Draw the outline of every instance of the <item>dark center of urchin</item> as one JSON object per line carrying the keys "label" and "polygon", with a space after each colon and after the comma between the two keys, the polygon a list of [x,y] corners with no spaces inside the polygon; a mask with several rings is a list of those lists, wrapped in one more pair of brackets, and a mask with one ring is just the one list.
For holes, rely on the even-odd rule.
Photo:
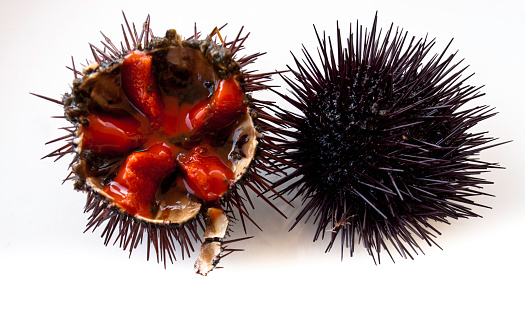
{"label": "dark center of urchin", "polygon": [[[426,87],[414,76],[409,83],[419,83],[409,97],[399,92],[394,94],[393,76],[382,78],[378,72],[370,72],[369,68],[360,68],[360,74],[369,77],[361,84],[347,77],[336,77],[343,83],[334,85],[332,81],[324,81],[325,85],[316,94],[309,106],[314,110],[305,112],[305,123],[300,127],[299,132],[306,148],[301,154],[301,162],[311,164],[318,181],[318,190],[324,193],[352,195],[351,191],[362,183],[372,179],[383,183],[392,174],[397,176],[399,172],[404,171],[404,181],[411,181],[417,166],[408,167],[390,158],[389,154],[401,150],[414,154],[422,151],[417,147],[412,150],[406,149],[409,140],[419,145],[423,142],[436,144],[447,128],[445,122],[436,115],[439,110],[433,109],[433,104],[440,103],[435,98],[423,99],[419,92]],[[390,116],[393,112],[402,111],[407,105],[420,103],[411,113]],[[425,125],[421,125],[422,117],[430,115]]]}
{"label": "dark center of urchin", "polygon": [[318,113],[309,113],[306,118],[308,122],[300,131],[304,140],[310,151],[302,154],[304,163],[316,163],[315,170],[322,187],[334,186],[332,184],[346,184],[346,179],[351,176],[352,170],[360,161],[360,155],[361,143],[351,137],[363,130],[362,126],[366,125],[367,118],[359,113],[351,111],[350,105],[340,98],[342,93],[338,90],[330,90],[326,88],[317,94],[315,102],[311,105],[319,109]]}

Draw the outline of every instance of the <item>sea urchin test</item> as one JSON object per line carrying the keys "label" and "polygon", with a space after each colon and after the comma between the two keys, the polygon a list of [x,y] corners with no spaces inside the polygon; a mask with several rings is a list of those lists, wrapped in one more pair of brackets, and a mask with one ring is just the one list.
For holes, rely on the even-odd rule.
{"label": "sea urchin test", "polygon": [[[246,73],[245,67],[262,54],[250,55],[235,59],[246,38],[239,33],[233,42],[224,43],[218,28],[201,41],[197,32],[185,40],[174,30],[168,30],[163,38],[155,37],[151,31],[148,17],[140,34],[126,22],[123,26],[124,40],[119,48],[104,35],[103,50],[91,44],[95,61],[79,72],[73,63],[74,80],[72,91],[56,102],[64,106],[64,118],[74,125],[67,128],[69,134],[53,141],[66,141],[66,145],[47,155],[59,158],[69,153],[75,154],[69,179],[75,180],[75,188],[88,193],[87,211],[91,212],[87,229],[105,225],[102,235],[108,244],[116,231],[116,242],[131,252],[146,234],[149,252],[152,247],[160,260],[175,260],[175,249],[180,246],[183,256],[193,250],[191,240],[200,241],[198,230],[204,230],[200,253],[195,265],[196,272],[205,275],[214,268],[220,259],[234,250],[224,246],[237,240],[224,241],[230,220],[239,215],[244,227],[245,218],[251,220],[243,203],[248,198],[247,187],[269,202],[263,193],[270,186],[258,174],[274,170],[275,164],[271,157],[255,160],[257,151],[271,155],[271,144],[256,127],[255,119],[262,128],[275,124],[273,117],[265,112],[266,104],[253,98],[250,93],[263,89],[271,74]],[[218,45],[213,39],[222,39]]]}
{"label": "sea urchin test", "polygon": [[358,25],[345,41],[338,27],[335,39],[317,36],[319,60],[303,48],[304,60],[294,58],[296,66],[286,80],[293,95],[281,95],[294,110],[281,117],[289,125],[288,140],[280,145],[285,159],[296,168],[276,183],[283,193],[290,192],[303,199],[304,205],[292,227],[309,218],[318,226],[313,240],[329,235],[328,251],[340,237],[341,250],[347,247],[351,256],[357,243],[361,243],[377,262],[382,249],[390,255],[390,247],[406,258],[421,250],[417,241],[435,245],[434,239],[439,233],[432,222],[448,223],[449,218],[458,219],[478,216],[471,208],[479,205],[474,198],[487,194],[480,189],[489,182],[478,175],[492,168],[501,168],[495,163],[484,162],[477,157],[481,151],[496,146],[495,139],[470,129],[495,114],[489,106],[469,104],[483,95],[478,87],[467,85],[460,62],[455,60],[455,54],[430,54],[435,41],[412,38],[400,29],[377,30],[377,16],[370,30]]}

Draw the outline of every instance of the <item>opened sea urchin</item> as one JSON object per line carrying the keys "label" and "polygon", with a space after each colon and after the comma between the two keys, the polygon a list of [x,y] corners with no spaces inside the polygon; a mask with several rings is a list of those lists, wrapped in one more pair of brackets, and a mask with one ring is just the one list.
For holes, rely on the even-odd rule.
{"label": "opened sea urchin", "polygon": [[391,28],[383,34],[377,30],[377,16],[370,31],[358,26],[355,34],[351,31],[346,43],[342,38],[338,27],[335,43],[317,34],[319,61],[314,58],[307,49],[303,49],[304,59],[299,61],[294,55],[295,68],[290,68],[293,77],[284,77],[293,95],[281,95],[296,111],[289,111],[281,117],[291,128],[286,134],[290,139],[279,146],[285,151],[284,158],[297,168],[276,183],[282,193],[289,192],[302,199],[304,206],[292,227],[304,220],[313,220],[317,225],[314,241],[329,233],[328,252],[339,235],[342,249],[347,246],[353,255],[356,243],[361,243],[378,262],[382,248],[392,257],[388,248],[392,246],[405,258],[419,251],[418,239],[434,245],[434,237],[439,233],[432,225],[433,221],[448,223],[449,218],[465,218],[478,216],[470,207],[479,205],[471,198],[487,194],[481,191],[481,186],[491,183],[477,175],[493,168],[500,168],[497,164],[481,161],[476,156],[484,149],[495,146],[494,139],[470,130],[478,123],[496,114],[487,106],[469,106],[469,102],[482,96],[480,88],[466,84],[467,77],[461,77],[464,71],[455,60],[455,54],[447,54],[447,49],[435,56],[431,52],[435,42],[424,39],[409,38],[406,32]]}
{"label": "opened sea urchin", "polygon": [[273,145],[264,135],[276,122],[265,110],[272,104],[255,99],[251,94],[266,87],[264,83],[270,80],[272,74],[247,72],[245,68],[259,57],[260,53],[236,58],[247,37],[240,31],[232,42],[224,42],[217,27],[206,38],[199,40],[199,32],[184,40],[175,30],[167,30],[165,37],[153,36],[148,17],[140,34],[126,22],[122,27],[124,39],[119,47],[104,35],[101,49],[91,44],[94,59],[80,73],[74,63],[71,69],[75,75],[72,90],[59,101],[39,96],[64,106],[64,118],[73,125],[63,128],[69,133],[50,142],[66,142],[63,146],[46,156],[60,158],[68,154],[74,155],[68,179],[74,180],[75,188],[88,194],[85,212],[91,212],[87,229],[102,227],[102,236],[107,244],[112,240],[131,252],[145,238],[149,253],[154,248],[158,261],[175,260],[175,250],[180,247],[183,257],[194,250],[192,241],[203,241],[195,267],[196,272],[205,275],[214,268],[221,258],[237,249],[229,249],[223,244],[240,240],[222,240],[230,233],[229,221],[240,219],[246,232],[245,219],[250,220],[244,201],[251,203],[248,191],[252,191],[272,205],[263,194],[270,186],[260,174],[276,172]]}

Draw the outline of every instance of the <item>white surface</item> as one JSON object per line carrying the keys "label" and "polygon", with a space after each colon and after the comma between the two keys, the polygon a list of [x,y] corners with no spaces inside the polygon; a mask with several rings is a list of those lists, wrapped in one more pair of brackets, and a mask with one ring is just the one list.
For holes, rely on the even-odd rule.
{"label": "white surface", "polygon": [[[524,60],[525,6],[522,1],[443,1],[426,3],[421,1],[331,1],[290,3],[282,1],[238,2],[117,1],[55,1],[39,2],[20,0],[2,3],[0,13],[0,70],[1,110],[0,129],[0,201],[2,212],[0,220],[0,328],[121,328],[154,327],[283,328],[340,327],[369,328],[517,328],[523,325],[521,312],[524,306],[523,231],[524,169]],[[49,117],[61,113],[60,107],[31,96],[30,91],[56,98],[67,91],[73,75],[66,68],[72,54],[76,59],[91,58],[88,43],[99,43],[101,30],[114,40],[120,40],[121,9],[125,10],[129,20],[140,24],[151,13],[153,31],[161,35],[167,28],[177,28],[182,35],[192,34],[194,21],[205,34],[215,26],[228,22],[225,32],[232,38],[241,26],[252,33],[246,45],[250,52],[265,51],[269,53],[255,65],[261,72],[282,69],[291,61],[290,49],[299,55],[302,42],[312,51],[316,45],[312,24],[334,36],[337,19],[343,29],[357,20],[370,27],[375,12],[379,10],[379,25],[385,28],[392,23],[405,28],[411,35],[437,37],[436,53],[453,37],[452,50],[470,66],[468,73],[477,72],[469,83],[484,86],[483,102],[497,108],[499,114],[478,128],[513,143],[484,152],[482,159],[499,162],[506,168],[484,176],[496,182],[485,190],[497,197],[482,199],[494,209],[476,209],[485,218],[458,221],[449,226],[437,225],[443,234],[437,240],[442,248],[424,246],[425,253],[412,260],[397,258],[395,265],[387,259],[377,267],[360,247],[354,257],[340,261],[339,249],[324,255],[325,241],[311,243],[313,226],[301,225],[288,234],[291,219],[283,220],[259,201],[255,217],[265,232],[258,232],[252,225],[248,230],[255,238],[241,245],[248,251],[231,255],[220,264],[225,267],[203,278],[192,273],[194,258],[178,262],[167,269],[153,262],[146,262],[144,250],[139,250],[130,258],[116,246],[104,247],[99,232],[82,234],[87,216],[82,212],[85,196],[72,190],[71,182],[61,185],[69,160],[38,160],[54,148],[43,143],[59,136],[60,121]],[[282,207],[291,217],[299,210]]]}

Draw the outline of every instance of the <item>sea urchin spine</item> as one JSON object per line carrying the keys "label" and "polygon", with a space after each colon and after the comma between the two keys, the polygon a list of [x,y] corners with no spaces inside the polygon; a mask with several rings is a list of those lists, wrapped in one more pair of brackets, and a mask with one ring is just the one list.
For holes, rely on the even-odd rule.
{"label": "sea urchin spine", "polygon": [[292,228],[303,220],[313,219],[317,226],[314,241],[329,232],[330,238],[327,251],[331,249],[338,235],[341,239],[341,253],[346,246],[353,255],[355,244],[361,242],[375,261],[380,261],[379,254],[383,248],[393,259],[388,247],[393,246],[405,259],[422,250],[418,244],[418,238],[432,245],[438,232],[432,225],[431,221],[448,223],[447,218],[463,218],[479,216],[471,210],[471,206],[481,206],[470,198],[486,194],[479,189],[490,182],[476,176],[499,165],[474,158],[483,150],[495,146],[493,138],[468,131],[478,123],[496,114],[487,106],[466,107],[465,103],[483,96],[479,87],[465,85],[467,78],[461,77],[466,68],[459,68],[461,61],[454,63],[455,54],[447,55],[447,48],[440,54],[428,57],[435,42],[424,39],[409,38],[406,32],[390,27],[383,38],[377,28],[377,15],[370,31],[358,25],[356,33],[351,32],[345,46],[338,25],[335,48],[330,38],[321,38],[316,30],[320,66],[303,46],[304,61],[294,57],[296,69],[289,68],[293,77],[283,76],[294,96],[280,94],[297,112],[288,111],[280,117],[292,128],[286,134],[290,139],[279,146],[285,151],[283,157],[297,167],[290,174],[276,182],[282,193],[295,193],[295,197],[301,197],[304,207],[298,215]]}

